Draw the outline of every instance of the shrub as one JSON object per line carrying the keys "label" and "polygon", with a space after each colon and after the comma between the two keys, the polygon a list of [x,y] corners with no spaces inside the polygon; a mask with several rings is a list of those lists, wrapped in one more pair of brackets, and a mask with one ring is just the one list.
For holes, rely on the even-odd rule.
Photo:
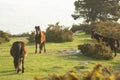
{"label": "shrub", "polygon": [[11,41],[10,40],[9,38],[10,34],[6,32],[4,32],[0,30],[0,43],[7,42]]}
{"label": "shrub", "polygon": [[78,49],[81,50],[82,53],[86,56],[87,56],[99,59],[103,59],[108,60],[113,58],[112,52],[110,48],[105,46],[106,45],[100,44],[85,44],[81,45],[78,45]]}
{"label": "shrub", "polygon": [[51,26],[50,24],[46,31],[46,38],[47,42],[61,42],[72,41],[73,40],[72,35],[72,31],[71,31],[66,28],[64,28],[64,27],[59,25],[59,23],[54,24],[56,25],[51,24]]}
{"label": "shrub", "polygon": [[[70,71],[63,75],[56,74],[54,73],[49,75],[48,77],[40,78],[37,76],[34,77],[34,80],[120,80],[120,72],[113,70],[111,66],[107,66],[107,67],[100,64],[96,64],[92,71],[87,71],[83,73],[82,72],[83,76],[79,75],[80,74],[73,71]],[[80,73],[81,75],[81,72]]]}
{"label": "shrub", "polygon": [[29,42],[34,42],[35,40],[35,32],[33,30],[30,35],[29,33],[29,37],[27,38]]}

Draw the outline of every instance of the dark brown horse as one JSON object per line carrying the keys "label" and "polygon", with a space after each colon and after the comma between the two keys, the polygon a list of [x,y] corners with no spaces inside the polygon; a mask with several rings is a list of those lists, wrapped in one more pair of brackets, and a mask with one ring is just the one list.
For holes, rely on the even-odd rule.
{"label": "dark brown horse", "polygon": [[96,39],[98,43],[99,42],[103,39],[102,38],[104,37],[95,31],[92,31],[91,33],[91,37],[92,39]]}
{"label": "dark brown horse", "polygon": [[117,53],[117,49],[119,46],[119,40],[117,39],[104,37],[103,36],[102,41],[105,42],[109,47],[110,45],[111,50],[113,50],[115,54],[114,56],[118,55],[115,53]]}
{"label": "dark brown horse", "polygon": [[20,41],[17,41],[13,43],[11,48],[10,51],[11,57],[12,55],[14,59],[13,63],[14,63],[15,70],[17,71],[18,74],[20,70],[21,72],[20,65],[22,62],[22,73],[24,73],[24,59],[26,55],[26,50],[24,42]]}
{"label": "dark brown horse", "polygon": [[35,26],[36,33],[35,36],[35,40],[36,46],[35,53],[37,53],[37,44],[39,44],[39,52],[40,54],[42,49],[44,46],[44,52],[46,52],[45,45],[46,40],[46,36],[44,32],[42,32],[39,26]]}
{"label": "dark brown horse", "polygon": [[[114,56],[118,55],[115,53],[117,53],[117,49],[119,46],[119,40],[117,39],[105,37],[94,31],[92,31],[91,34],[91,38],[98,40],[96,41],[100,43],[101,42],[105,42],[106,44],[106,46],[110,46],[111,50],[113,50],[115,54]],[[117,46],[116,47],[116,45],[117,45]]]}

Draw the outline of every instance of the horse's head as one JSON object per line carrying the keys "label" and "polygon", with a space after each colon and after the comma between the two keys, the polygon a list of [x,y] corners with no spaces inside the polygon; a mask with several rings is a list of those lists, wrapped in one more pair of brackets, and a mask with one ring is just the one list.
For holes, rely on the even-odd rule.
{"label": "horse's head", "polygon": [[40,26],[35,26],[36,34],[37,35],[41,34],[41,31]]}

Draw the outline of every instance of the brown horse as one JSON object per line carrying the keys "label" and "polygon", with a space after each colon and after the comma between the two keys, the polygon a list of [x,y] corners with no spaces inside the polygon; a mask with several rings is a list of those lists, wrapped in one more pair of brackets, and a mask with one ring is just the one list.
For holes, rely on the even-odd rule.
{"label": "brown horse", "polygon": [[42,49],[44,46],[44,52],[46,52],[45,45],[46,40],[46,36],[44,32],[42,32],[39,26],[35,26],[36,33],[35,36],[35,40],[36,46],[35,53],[37,53],[37,44],[39,44],[39,52],[40,54]]}
{"label": "brown horse", "polygon": [[17,71],[18,74],[20,70],[21,72],[20,65],[22,62],[22,73],[24,73],[24,59],[27,54],[26,55],[26,50],[24,42],[20,41],[17,41],[13,43],[11,48],[10,51],[11,57],[12,55],[14,59],[13,63],[14,63],[15,70]]}

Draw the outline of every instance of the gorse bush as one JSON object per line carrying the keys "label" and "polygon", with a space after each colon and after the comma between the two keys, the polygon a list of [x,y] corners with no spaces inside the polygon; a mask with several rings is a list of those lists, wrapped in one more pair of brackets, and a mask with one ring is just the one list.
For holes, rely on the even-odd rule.
{"label": "gorse bush", "polygon": [[84,44],[82,45],[78,45],[78,49],[81,50],[82,53],[86,56],[87,56],[99,59],[103,59],[108,60],[113,58],[113,55],[111,50],[108,46],[107,48],[106,45],[100,44]]}
{"label": "gorse bush", "polygon": [[82,80],[120,80],[120,72],[114,71],[111,66],[109,66],[107,67],[100,64],[97,64],[93,69],[91,72],[86,72]]}
{"label": "gorse bush", "polygon": [[79,75],[80,73],[81,75],[81,71],[79,74],[79,72],[77,73],[73,71],[70,71],[63,75],[56,74],[54,73],[55,74],[50,74],[49,76],[44,78],[40,78],[37,76],[34,77],[34,80],[120,80],[120,72],[114,71],[111,66],[109,66],[107,67],[100,64],[96,64],[92,71],[87,71],[83,73],[82,72],[83,76]]}
{"label": "gorse bush", "polygon": [[53,73],[54,74],[49,74],[49,76],[45,78],[40,78],[36,76],[33,78],[36,80],[82,80],[79,78],[81,77],[77,75],[76,72],[72,71],[67,72],[66,74],[62,75],[57,74]]}
{"label": "gorse bush", "polygon": [[61,42],[72,41],[73,40],[72,35],[72,31],[71,31],[66,28],[64,28],[64,27],[59,25],[59,22],[54,25],[51,24],[51,26],[50,24],[46,31],[46,36],[47,42]]}

